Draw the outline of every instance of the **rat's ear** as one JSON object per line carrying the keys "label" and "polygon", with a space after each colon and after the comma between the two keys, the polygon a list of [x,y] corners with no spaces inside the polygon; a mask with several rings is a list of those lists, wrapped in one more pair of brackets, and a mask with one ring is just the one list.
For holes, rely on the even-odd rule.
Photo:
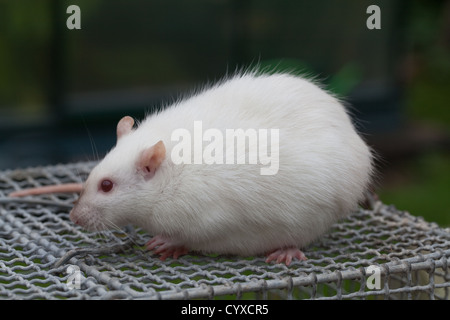
{"label": "rat's ear", "polygon": [[160,141],[153,146],[142,151],[138,159],[137,164],[137,168],[139,172],[143,173],[146,179],[153,177],[156,171],[159,167],[164,159],[166,154],[166,149],[163,141]]}
{"label": "rat's ear", "polygon": [[117,140],[118,140],[123,136],[131,132],[134,124],[134,120],[133,118],[129,116],[125,116],[118,122],[117,127]]}

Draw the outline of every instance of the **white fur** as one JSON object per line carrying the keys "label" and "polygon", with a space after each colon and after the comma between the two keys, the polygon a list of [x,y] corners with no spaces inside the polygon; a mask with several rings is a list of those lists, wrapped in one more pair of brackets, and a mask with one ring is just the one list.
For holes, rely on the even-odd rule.
{"label": "white fur", "polygon": [[[265,253],[286,246],[304,247],[321,235],[334,223],[355,209],[369,183],[372,169],[372,160],[370,150],[356,132],[346,111],[337,99],[307,80],[286,74],[262,75],[246,73],[220,83],[183,101],[178,102],[156,114],[150,115],[136,129],[119,140],[116,146],[92,172],[86,184],[85,189],[75,210],[86,226],[91,228],[132,223],[141,227],[153,235],[163,235],[191,250],[246,255]],[[231,129],[265,129],[278,128],[280,133],[280,163],[277,175],[262,176],[259,165],[174,165],[170,157],[171,151],[176,142],[171,142],[171,133],[178,128],[192,129],[195,120],[201,120],[204,128]],[[163,141],[167,150],[166,158],[152,179],[146,181],[137,173],[136,164],[139,153],[159,141]],[[98,182],[105,178],[114,179],[115,186],[112,192],[104,194],[98,191]]]}

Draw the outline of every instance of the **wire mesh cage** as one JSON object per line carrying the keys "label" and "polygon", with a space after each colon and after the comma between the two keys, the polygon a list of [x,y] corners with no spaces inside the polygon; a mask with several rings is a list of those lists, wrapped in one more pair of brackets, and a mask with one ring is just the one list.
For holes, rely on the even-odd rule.
{"label": "wire mesh cage", "polygon": [[14,199],[6,197],[11,191],[57,183],[82,182],[96,163],[89,162],[0,172],[0,298],[5,299],[218,299],[226,298],[281,299],[449,299],[450,283],[450,231],[377,201],[371,210],[361,209],[335,225],[325,236],[305,249],[308,261],[294,261],[290,266],[266,263],[264,257],[239,257],[190,253],[177,259],[161,260],[143,248],[150,236],[141,230],[130,227],[105,233],[88,232],[70,222],[69,215],[71,204],[78,195],[72,194],[53,194]]}

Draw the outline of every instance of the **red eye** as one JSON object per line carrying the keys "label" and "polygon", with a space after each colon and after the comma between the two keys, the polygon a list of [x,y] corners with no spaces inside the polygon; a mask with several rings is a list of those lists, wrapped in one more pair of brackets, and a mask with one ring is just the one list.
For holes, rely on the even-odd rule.
{"label": "red eye", "polygon": [[105,179],[101,181],[100,185],[100,189],[104,192],[106,193],[112,190],[114,184],[111,180],[107,179]]}

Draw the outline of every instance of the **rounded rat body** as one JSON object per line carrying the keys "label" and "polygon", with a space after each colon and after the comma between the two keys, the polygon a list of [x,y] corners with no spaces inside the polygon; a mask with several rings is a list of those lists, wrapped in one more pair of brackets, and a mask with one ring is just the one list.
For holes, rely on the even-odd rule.
{"label": "rounded rat body", "polygon": [[[80,197],[70,215],[74,222],[88,229],[97,230],[132,224],[139,226],[153,236],[147,247],[161,253],[163,258],[184,254],[191,250],[209,253],[247,255],[269,254],[268,260],[290,263],[292,258],[305,259],[300,250],[327,231],[331,225],[354,210],[362,199],[370,181],[372,166],[371,152],[356,131],[345,109],[336,98],[305,79],[286,74],[262,75],[247,73],[231,78],[149,116],[134,129],[131,117],[122,118],[117,127],[117,144],[93,170],[85,183]],[[242,129],[247,133],[243,154],[230,159],[227,152],[234,148],[238,138],[228,139],[226,131]],[[192,147],[190,156],[186,147],[180,154],[180,145]],[[265,151],[260,141],[267,142]],[[193,161],[180,162],[180,157]],[[212,156],[214,161],[206,159],[206,155]],[[249,164],[255,157],[259,161]],[[212,153],[211,146],[217,147]]]}

